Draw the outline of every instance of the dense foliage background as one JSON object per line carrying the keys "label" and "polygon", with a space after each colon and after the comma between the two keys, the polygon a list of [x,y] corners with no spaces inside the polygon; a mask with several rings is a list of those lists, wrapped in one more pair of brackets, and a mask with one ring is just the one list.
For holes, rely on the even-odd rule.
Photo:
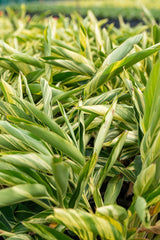
{"label": "dense foliage background", "polygon": [[160,90],[160,61],[159,57],[160,43],[160,28],[155,19],[148,10],[144,7],[143,17],[145,24],[140,24],[133,28],[119,17],[120,28],[116,28],[113,24],[107,24],[107,19],[98,20],[90,9],[84,19],[77,12],[68,17],[61,14],[57,17],[38,15],[31,16],[26,14],[26,8],[22,4],[20,12],[15,13],[12,8],[7,8],[7,15],[1,12],[0,21],[1,31],[0,48],[0,119],[0,234],[3,239],[14,240],[18,239],[29,240],[55,239],[59,240],[80,239],[86,240],[107,239],[114,240],[159,239],[160,229],[159,217],[160,205],[160,175],[159,171],[160,157],[159,143],[160,139],[160,112],[159,108]]}

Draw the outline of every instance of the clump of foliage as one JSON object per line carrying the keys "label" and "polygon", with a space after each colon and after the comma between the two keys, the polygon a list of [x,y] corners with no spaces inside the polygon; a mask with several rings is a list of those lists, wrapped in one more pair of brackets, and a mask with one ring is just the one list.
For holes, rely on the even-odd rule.
{"label": "clump of foliage", "polygon": [[132,29],[120,19],[120,29],[116,29],[113,25],[109,25],[105,28],[102,27],[107,20],[98,21],[90,10],[84,20],[76,13],[69,18],[62,16],[58,18],[35,16],[31,18],[25,14],[25,10],[23,6],[19,17],[8,8],[8,17],[4,16],[0,18],[1,29],[0,52],[0,73],[1,77],[0,86],[0,210],[0,235],[5,239],[11,240],[18,239],[34,240],[48,239],[66,240],[73,239],[93,240],[98,239],[114,240],[158,239],[160,231],[158,216],[160,209],[160,185],[159,166],[160,162],[159,151],[160,134],[159,130],[160,120],[159,100],[160,92],[160,62],[159,58],[160,42],[160,27],[154,23],[154,19],[145,26],[140,25]]}

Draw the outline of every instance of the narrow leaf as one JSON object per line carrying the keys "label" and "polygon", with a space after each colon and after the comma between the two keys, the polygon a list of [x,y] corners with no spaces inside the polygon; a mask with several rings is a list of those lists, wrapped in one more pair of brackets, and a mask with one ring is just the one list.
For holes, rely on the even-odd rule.
{"label": "narrow leaf", "polygon": [[51,132],[44,128],[34,125],[27,124],[23,123],[19,123],[20,126],[25,129],[29,131],[37,137],[44,140],[45,141],[52,146],[66,154],[68,156],[79,165],[83,165],[85,160],[84,159],[84,158],[80,152],[75,146],[58,135],[52,132]]}
{"label": "narrow leaf", "polygon": [[98,133],[94,146],[94,150],[93,150],[97,155],[98,156],[100,152],[102,147],[108,131],[110,127],[113,117],[117,101],[115,100],[109,109],[104,117],[104,122],[101,127]]}
{"label": "narrow leaf", "polygon": [[52,109],[51,105],[52,97],[52,90],[47,81],[43,78],[41,78],[40,82],[42,91],[43,99],[44,110],[45,114],[49,116],[51,119],[52,117]]}
{"label": "narrow leaf", "polygon": [[137,199],[136,198],[135,209],[138,215],[142,222],[142,223],[145,227],[149,226],[150,217],[149,213],[147,209],[147,204],[144,198],[143,197],[139,197],[139,195]]}
{"label": "narrow leaf", "polygon": [[97,157],[96,152],[84,166],[81,170],[79,176],[77,186],[75,191],[72,196],[70,200],[69,206],[72,208],[77,207],[82,195],[85,188],[94,169],[95,165],[97,161]]}
{"label": "narrow leaf", "polygon": [[86,85],[85,90],[85,95],[88,96],[94,92],[103,84],[110,80],[121,72],[122,72],[124,67],[126,69],[132,66],[136,63],[142,60],[152,54],[160,50],[160,44],[156,44],[151,47],[146,49],[139,52],[134,53],[128,56],[121,60],[111,64],[104,67],[103,72],[101,69],[97,71],[92,80]]}
{"label": "narrow leaf", "polygon": [[112,178],[108,183],[107,188],[105,192],[104,199],[104,205],[113,204],[117,203],[116,202],[116,200],[121,190],[123,182],[124,179],[119,177],[120,176],[116,176]]}
{"label": "narrow leaf", "polygon": [[34,232],[40,236],[44,239],[49,240],[71,240],[71,238],[62,233],[57,231],[54,229],[44,225],[38,224],[33,223],[23,222],[24,226],[26,226],[26,227]]}
{"label": "narrow leaf", "polygon": [[[108,220],[98,216],[86,212],[81,210],[67,209],[62,209],[54,208],[54,214],[48,217],[48,219],[51,223],[52,219],[53,219],[59,222],[64,225],[72,231],[76,233],[80,238],[80,239],[89,240],[94,240],[95,236],[99,235],[102,239],[107,240],[118,240],[116,239],[122,240],[123,238],[121,232],[122,232],[122,228],[120,224],[116,221],[112,219],[112,223]],[[113,223],[114,225],[111,224]]]}
{"label": "narrow leaf", "polygon": [[43,185],[39,184],[22,184],[13,187],[0,190],[0,199],[1,199],[0,203],[0,207],[3,207],[26,201],[31,200],[35,201],[39,199],[49,199],[49,197],[48,193],[46,189]]}
{"label": "narrow leaf", "polygon": [[137,196],[143,196],[147,191],[152,183],[155,176],[156,168],[155,164],[151,164],[150,166],[142,170],[140,174],[138,176],[136,181],[134,185],[134,194]]}
{"label": "narrow leaf", "polygon": [[99,186],[101,186],[108,173],[116,161],[118,157],[120,154],[125,142],[128,132],[123,132],[125,133],[122,133],[119,139],[112,150],[112,151],[104,167],[101,171],[99,178],[99,183],[98,181]]}
{"label": "narrow leaf", "polygon": [[110,64],[111,64],[124,58],[129,52],[133,47],[135,43],[136,45],[142,38],[142,34],[140,34],[135,36],[134,36],[130,38],[129,38],[124,42],[117,48],[110,53],[105,60],[102,65],[102,68],[107,65]]}

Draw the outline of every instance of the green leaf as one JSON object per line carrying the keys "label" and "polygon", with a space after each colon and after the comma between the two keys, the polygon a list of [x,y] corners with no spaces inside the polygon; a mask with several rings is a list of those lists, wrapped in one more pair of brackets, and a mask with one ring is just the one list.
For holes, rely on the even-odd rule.
{"label": "green leaf", "polygon": [[[60,94],[60,91],[58,95],[57,93],[57,95],[53,97],[52,101],[52,105],[56,103],[58,101],[63,100],[67,100],[67,98],[72,97],[73,99],[74,95],[72,94],[80,93],[83,88],[84,88],[83,85],[81,86],[68,91],[64,91],[64,93],[62,90]],[[52,90],[53,92],[53,89]]]}
{"label": "green leaf", "polygon": [[84,67],[85,65],[87,69],[93,73],[95,72],[95,68],[93,62],[92,62],[82,55],[74,51],[69,50],[65,48],[54,46],[56,47],[52,46],[52,53],[56,54],[56,56],[52,55],[54,56],[43,57],[43,59],[47,60],[62,59],[60,58],[73,61],[73,63],[76,62],[74,63],[84,64]]}
{"label": "green leaf", "polygon": [[63,200],[66,195],[67,187],[68,187],[69,171],[70,169],[68,164],[64,162],[58,162],[54,161],[54,158],[53,161],[52,167],[53,171],[53,174],[55,181],[57,189],[57,191],[59,199],[61,206],[63,206]]}
{"label": "green leaf", "polygon": [[23,94],[22,83],[21,74],[19,74],[18,79],[18,88],[17,86],[18,96],[21,98],[19,99],[23,99]]}
{"label": "green leaf", "polygon": [[40,236],[44,239],[49,240],[71,240],[71,238],[62,233],[57,231],[54,229],[44,225],[31,223],[25,222],[22,223],[29,229]]}
{"label": "green leaf", "polygon": [[10,85],[5,81],[2,79],[1,78],[0,86],[1,90],[2,90],[6,100],[8,103],[15,103],[15,100],[14,102],[13,96],[16,96],[17,95],[16,92],[11,85]]}
{"label": "green leaf", "polygon": [[11,54],[18,53],[18,51],[14,48],[13,48],[5,42],[2,40],[0,40],[0,47],[3,48],[3,49],[6,53]]}
{"label": "green leaf", "polygon": [[116,202],[116,200],[121,190],[121,189],[123,182],[124,179],[119,177],[120,176],[116,176],[112,178],[111,179],[108,183],[107,188],[105,192],[104,199],[104,205],[113,204],[117,203]]}
{"label": "green leaf", "polygon": [[86,64],[77,62],[78,61],[74,61],[63,59],[65,60],[61,59],[57,59],[51,60],[51,57],[45,57],[42,59],[44,59],[46,63],[48,63],[52,65],[61,67],[63,70],[63,68],[71,71],[76,72],[82,75],[92,76],[94,73],[95,72],[93,68]]}
{"label": "green leaf", "polygon": [[31,216],[28,218],[26,219],[25,217],[25,221],[26,223],[41,224],[47,224],[47,220],[46,218],[53,213],[53,209],[51,208],[48,209],[40,212],[39,212],[36,214],[32,216]]}
{"label": "green leaf", "polygon": [[100,188],[107,175],[113,166],[115,162],[116,162],[118,157],[120,154],[125,142],[128,132],[123,132],[120,137],[119,139],[112,150],[112,151],[105,165],[102,169],[100,173],[98,183],[98,185]]}
{"label": "green leaf", "polygon": [[98,22],[95,16],[92,11],[89,10],[88,13],[88,17],[89,17],[91,21],[94,26],[94,33],[96,42],[97,50],[103,52],[104,54],[104,43],[102,39],[100,27],[98,26]]}
{"label": "green leaf", "polygon": [[143,94],[139,88],[133,87],[133,93],[132,98],[136,109],[139,114],[140,119],[143,115],[144,111],[144,99]]}
{"label": "green leaf", "polygon": [[116,239],[122,240],[123,238],[121,232],[122,234],[122,228],[120,224],[112,218],[111,222],[109,219],[104,219],[104,218],[81,210],[67,209],[62,209],[54,208],[54,214],[48,217],[49,222],[56,221],[64,225],[79,236],[81,238],[79,239],[90,240],[94,240],[97,235],[99,235],[102,239],[107,240],[118,240]]}
{"label": "green leaf", "polygon": [[[46,56],[50,56],[51,54],[51,33],[52,35],[51,30],[51,21],[49,21],[49,25],[45,28],[44,33],[44,55]],[[48,82],[50,81],[52,72],[51,66],[49,64],[45,64],[45,76]]]}
{"label": "green leaf", "polygon": [[[79,110],[78,114],[78,118],[79,122],[78,123],[79,127],[78,131],[79,129],[79,149],[80,151],[84,156],[85,152],[85,127],[84,118],[84,114],[83,112]],[[79,102],[79,106],[81,106],[83,104],[81,100]]]}
{"label": "green leaf", "polygon": [[13,72],[18,73],[20,69],[18,67],[13,61],[8,58],[0,57],[0,66],[5,69],[9,70]]}
{"label": "green leaf", "polygon": [[51,132],[44,128],[40,127],[36,125],[32,125],[23,123],[19,123],[19,126],[29,131],[33,134],[40,139],[42,139],[49,144],[57,149],[61,151],[71,158],[74,162],[81,166],[83,166],[85,161],[84,158],[78,149],[71,143],[67,141],[55,133]]}
{"label": "green leaf", "polygon": [[153,34],[154,44],[159,43],[160,41],[160,29],[158,25],[157,24],[153,26]]}
{"label": "green leaf", "polygon": [[23,62],[27,64],[32,65],[39,68],[44,68],[44,63],[36,58],[24,53],[16,53],[12,55],[11,54],[11,58],[12,58],[21,62]]}
{"label": "green leaf", "polygon": [[27,110],[30,114],[34,116],[44,124],[49,127],[49,129],[57,134],[63,138],[67,139],[66,138],[66,135],[64,131],[60,128],[58,124],[44,113],[37,108],[37,107],[30,103],[24,100],[23,101],[17,98],[16,97],[16,101],[23,106],[23,108]]}
{"label": "green leaf", "polygon": [[32,237],[26,234],[16,234],[13,236],[6,239],[8,240],[32,240]]}
{"label": "green leaf", "polygon": [[31,136],[30,136],[29,132],[23,130],[14,126],[13,126],[6,121],[0,121],[0,129],[4,131],[5,131],[13,136],[18,139],[22,141],[22,145],[23,145],[23,141],[25,145],[29,146],[29,149],[31,149],[37,152],[43,153],[44,154],[49,155],[51,154],[46,145],[39,140],[36,139]]}
{"label": "green leaf", "polygon": [[[141,150],[142,162],[144,163],[144,167],[146,167],[150,165],[150,164],[155,162],[157,164],[160,162],[158,161],[157,161],[159,157],[160,151],[159,147],[160,141],[160,133],[158,128],[157,130],[154,134],[151,132],[151,128],[150,128],[145,135],[142,141],[141,146]],[[157,171],[156,175],[158,173]]]}
{"label": "green leaf", "polygon": [[3,150],[8,151],[8,150],[11,151],[21,151],[25,152],[26,151],[30,151],[28,150],[32,151],[32,147],[31,149],[28,145],[27,147],[23,142],[23,145],[22,145],[20,140],[18,139],[17,139],[11,135],[7,134],[0,134],[0,145],[1,151],[5,151]]}
{"label": "green leaf", "polygon": [[28,96],[29,101],[34,105],[35,104],[30,90],[27,80],[24,74],[21,72],[21,76],[25,86],[26,90],[26,92]]}
{"label": "green leaf", "polygon": [[71,123],[70,123],[67,115],[63,106],[59,101],[58,104],[62,115],[69,130],[74,144],[77,148],[78,147],[76,139],[73,128],[72,127]]}
{"label": "green leaf", "polygon": [[97,90],[100,86],[113,78],[121,72],[122,72],[124,67],[126,69],[132,66],[136,63],[142,60],[152,54],[160,50],[160,44],[156,44],[151,47],[141,51],[131,54],[123,59],[114,63],[113,63],[108,66],[108,65],[103,68],[103,72],[101,69],[97,71],[92,80],[86,85],[85,90],[85,95],[88,96],[90,95]]}
{"label": "green leaf", "polygon": [[121,88],[117,88],[115,89],[114,89],[99,95],[95,97],[90,98],[84,101],[83,105],[89,106],[90,105],[97,105],[102,104],[107,101],[111,101],[116,95],[120,93],[122,89]]}
{"label": "green leaf", "polygon": [[95,165],[97,161],[97,157],[96,153],[95,153],[84,166],[81,170],[79,176],[76,189],[73,194],[70,200],[69,206],[72,208],[77,207],[78,204],[80,200],[84,190],[94,169]]}
{"label": "green leaf", "polygon": [[152,133],[154,130],[157,126],[157,121],[159,121],[160,111],[157,111],[159,105],[160,87],[160,80],[159,82],[160,76],[160,62],[158,61],[154,66],[150,75],[149,80],[145,89],[144,95],[145,103],[145,108],[143,121],[144,129],[145,133],[149,128],[150,127],[152,127]]}
{"label": "green leaf", "polygon": [[149,206],[153,205],[159,202],[160,200],[160,185],[158,185],[158,186],[155,190],[148,194],[146,198],[147,204]]}
{"label": "green leaf", "polygon": [[52,117],[52,108],[51,104],[52,98],[52,90],[48,83],[45,79],[41,78],[40,82],[42,91],[43,99],[44,113],[50,117],[51,119]]}
{"label": "green leaf", "polygon": [[137,200],[136,198],[135,209],[144,226],[149,227],[150,216],[148,211],[147,210],[147,205],[146,200],[142,197],[138,196]]}
{"label": "green leaf", "polygon": [[116,99],[112,104],[108,111],[106,113],[104,117],[104,122],[101,127],[99,131],[96,139],[94,145],[94,150],[93,150],[97,155],[98,156],[100,152],[102,147],[108,131],[110,127],[113,117],[117,101]]}
{"label": "green leaf", "polygon": [[[125,104],[117,104],[115,110],[114,114],[113,119],[124,122],[128,123],[135,123],[136,120],[135,117],[134,113],[133,108],[132,106],[129,106]],[[80,109],[86,112],[91,113],[96,113],[97,115],[104,116],[109,108],[110,108],[110,105],[94,105],[90,106],[84,106],[80,107]]]}
{"label": "green leaf", "polygon": [[47,56],[51,55],[51,25],[49,22],[49,25],[45,28],[44,33],[44,44],[45,56]]}
{"label": "green leaf", "polygon": [[35,82],[37,80],[43,75],[44,71],[45,70],[35,70],[37,71],[32,71],[26,75],[27,81],[29,83]]}
{"label": "green leaf", "polygon": [[123,167],[125,166],[119,163],[117,163],[113,166],[113,170],[114,169],[120,173],[128,179],[126,180],[128,180],[133,183],[135,183],[136,179],[136,177],[135,173],[134,173],[132,168],[130,169],[129,167],[125,168],[127,167]]}
{"label": "green leaf", "polygon": [[40,184],[23,184],[0,190],[0,199],[1,199],[0,203],[0,207],[3,207],[26,201],[32,200],[33,201],[38,202],[43,206],[47,207],[46,204],[40,203],[39,199],[49,199],[49,195],[45,187],[46,186],[44,186]]}
{"label": "green leaf", "polygon": [[129,217],[127,212],[126,209],[125,209],[122,207],[115,204],[116,205],[111,205],[105,206],[98,208],[97,207],[96,214],[98,216],[100,216],[106,218],[110,217],[118,221],[122,222],[127,218]]}
{"label": "green leaf", "polygon": [[[59,39],[53,39],[52,41],[55,45],[65,48],[63,49],[67,49],[72,51],[77,52],[79,51],[79,48],[75,47],[68,43],[68,45],[66,42]],[[51,49],[52,51],[52,47],[51,45]],[[54,53],[54,50],[53,51]]]}
{"label": "green leaf", "polygon": [[137,196],[143,196],[148,190],[149,192],[149,189],[152,183],[155,176],[156,169],[156,165],[155,164],[151,164],[150,166],[142,170],[140,174],[138,176],[136,181],[134,185],[134,194]]}
{"label": "green leaf", "polygon": [[118,47],[109,54],[105,60],[102,65],[102,68],[106,66],[107,65],[111,64],[122,59],[129,53],[132,48],[133,48],[134,44],[137,44],[142,38],[142,34],[141,34],[134,36],[130,38],[129,38]]}
{"label": "green leaf", "polygon": [[[156,23],[153,27],[153,40],[154,44],[155,44],[160,42],[160,28]],[[156,60],[158,60],[159,54],[158,52],[155,57]]]}
{"label": "green leaf", "polygon": [[25,120],[32,121],[31,117],[25,112],[20,108],[14,104],[11,104],[4,101],[0,101],[0,113],[4,115],[10,115],[16,117],[24,118]]}
{"label": "green leaf", "polygon": [[50,173],[51,175],[52,171],[52,157],[50,156],[45,155],[41,154],[29,153],[25,154],[21,153],[10,154],[1,156],[0,158],[0,162],[5,162],[12,163],[12,165],[29,168],[31,169],[32,168],[36,170],[37,170]]}
{"label": "green leaf", "polygon": [[135,173],[137,177],[140,173],[142,169],[142,165],[141,156],[139,155],[140,156],[136,156],[134,160],[134,163]]}
{"label": "green leaf", "polygon": [[2,185],[11,186],[21,184],[29,183],[33,184],[37,182],[31,178],[27,178],[29,177],[24,175],[26,174],[23,174],[15,170],[5,170],[1,169],[0,176],[0,182]]}

